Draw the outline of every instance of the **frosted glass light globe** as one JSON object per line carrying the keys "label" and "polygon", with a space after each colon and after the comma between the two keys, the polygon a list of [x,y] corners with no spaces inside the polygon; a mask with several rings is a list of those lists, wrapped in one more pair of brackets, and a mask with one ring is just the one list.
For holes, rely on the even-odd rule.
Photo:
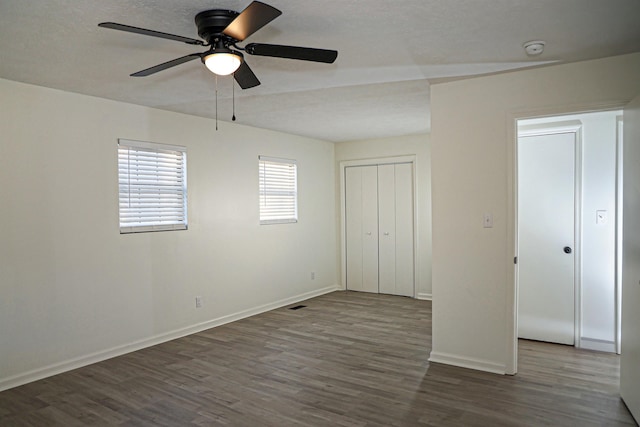
{"label": "frosted glass light globe", "polygon": [[221,52],[215,53],[215,52],[205,56],[204,63],[208,69],[215,74],[222,76],[232,74],[238,69],[241,64],[241,58],[237,54]]}

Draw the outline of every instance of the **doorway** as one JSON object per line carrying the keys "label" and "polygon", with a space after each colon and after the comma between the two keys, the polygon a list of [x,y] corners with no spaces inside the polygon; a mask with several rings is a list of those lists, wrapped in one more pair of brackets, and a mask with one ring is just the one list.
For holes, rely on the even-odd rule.
{"label": "doorway", "polygon": [[[517,236],[517,261],[516,268],[518,337],[574,345],[580,348],[611,352],[616,352],[619,339],[619,306],[620,296],[618,263],[617,238],[620,227],[616,207],[620,199],[618,180],[619,118],[621,111],[606,111],[543,118],[518,120],[516,224]],[[535,190],[520,188],[528,182]]]}

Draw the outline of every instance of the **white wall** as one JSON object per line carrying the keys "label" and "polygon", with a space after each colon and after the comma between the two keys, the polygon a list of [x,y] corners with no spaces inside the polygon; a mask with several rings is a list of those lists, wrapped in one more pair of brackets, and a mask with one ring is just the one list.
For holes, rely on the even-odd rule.
{"label": "white wall", "polygon": [[[418,298],[431,299],[432,292],[431,287],[431,170],[430,138],[427,134],[378,139],[346,142],[336,144],[335,148],[336,168],[338,168],[341,161],[354,160],[412,155],[416,155],[416,194],[418,239],[417,243],[416,288]],[[336,201],[338,221],[341,221],[339,175],[336,175]],[[339,255],[338,263],[343,259]]]}
{"label": "white wall", "polygon": [[[558,114],[614,107],[619,107],[640,91],[640,53],[616,57],[540,68],[431,85],[432,127],[433,278],[433,349],[431,355],[433,361],[502,373],[515,371],[515,299],[513,258],[515,254],[514,199],[515,122],[517,118]],[[482,228],[482,212],[493,212],[494,228]]]}
{"label": "white wall", "polygon": [[[581,347],[586,348],[615,352],[616,330],[616,259],[615,255],[616,241],[616,203],[617,121],[622,111],[607,111],[519,121],[519,126],[536,125],[553,126],[566,121],[577,121],[581,122],[582,148],[582,175],[581,256],[581,326]],[[596,213],[599,209],[608,212],[607,224],[596,224]]]}
{"label": "white wall", "polygon": [[[217,131],[210,120],[1,80],[2,114],[0,118],[0,367],[0,389],[5,388],[291,302],[333,290],[337,286],[334,147],[331,143],[225,123]],[[121,235],[118,228],[117,137],[186,146],[188,150],[188,190],[189,230]],[[299,218],[298,224],[259,226],[257,161],[260,154],[298,160]],[[195,309],[195,296],[203,296],[203,308]]]}

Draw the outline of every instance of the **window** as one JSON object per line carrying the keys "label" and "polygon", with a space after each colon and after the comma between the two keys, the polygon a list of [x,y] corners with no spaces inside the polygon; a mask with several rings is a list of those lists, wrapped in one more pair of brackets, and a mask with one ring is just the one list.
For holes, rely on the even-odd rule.
{"label": "window", "polygon": [[119,210],[120,233],[128,233],[169,230],[182,230],[187,229],[186,147],[118,139]]}
{"label": "window", "polygon": [[260,224],[267,224],[288,223],[297,222],[297,168],[295,160],[283,159],[259,156],[259,164]]}

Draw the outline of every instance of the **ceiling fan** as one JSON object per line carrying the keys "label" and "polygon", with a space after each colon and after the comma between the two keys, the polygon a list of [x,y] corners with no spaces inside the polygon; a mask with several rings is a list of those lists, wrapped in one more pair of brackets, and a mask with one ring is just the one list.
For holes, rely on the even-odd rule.
{"label": "ceiling fan", "polygon": [[194,53],[130,74],[135,77],[147,76],[198,58],[216,75],[227,75],[232,74],[241,88],[246,89],[258,86],[260,82],[244,59],[242,52],[253,55],[293,59],[326,63],[333,63],[337,57],[338,51],[303,47],[256,43],[250,43],[243,47],[236,45],[282,14],[280,10],[259,1],[254,1],[240,13],[231,10],[217,9],[203,11],[194,16],[199,36],[206,41],[110,22],[99,23],[100,27],[129,32],[182,42],[190,45],[209,46],[207,51],[200,53]]}

